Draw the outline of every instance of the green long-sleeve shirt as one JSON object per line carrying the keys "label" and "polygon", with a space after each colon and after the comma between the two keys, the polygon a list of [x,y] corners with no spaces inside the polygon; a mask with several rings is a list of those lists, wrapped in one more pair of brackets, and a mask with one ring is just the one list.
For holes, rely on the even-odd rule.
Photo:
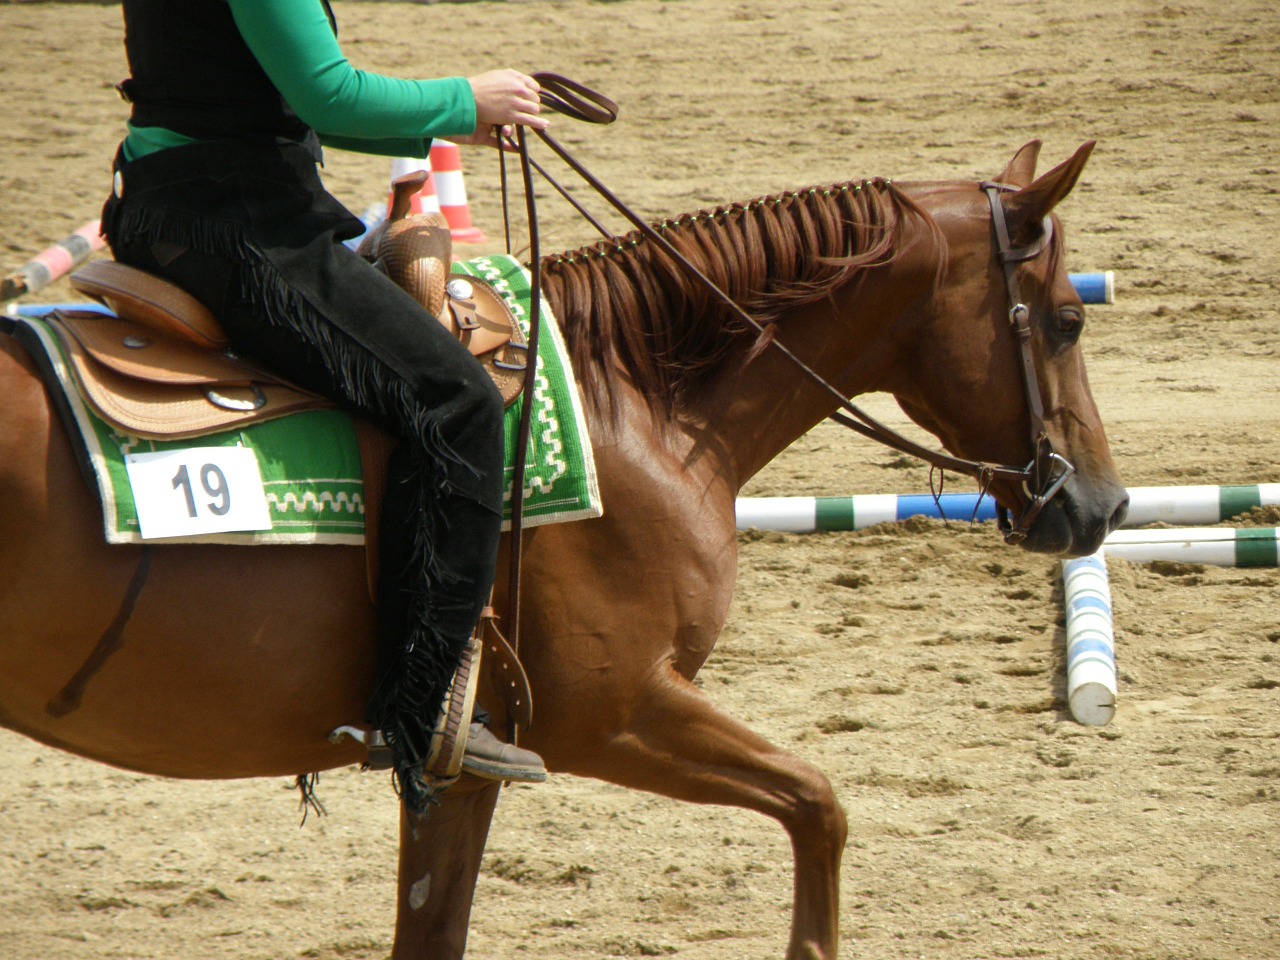
{"label": "green long-sleeve shirt", "polygon": [[[468,81],[462,77],[422,80],[400,79],[354,69],[344,55],[319,0],[227,0],[238,29],[259,64],[299,118],[318,133],[324,146],[386,156],[426,157],[433,138],[470,135],[476,127],[475,104]],[[131,124],[123,149],[128,160],[193,140],[163,127],[137,127]]]}

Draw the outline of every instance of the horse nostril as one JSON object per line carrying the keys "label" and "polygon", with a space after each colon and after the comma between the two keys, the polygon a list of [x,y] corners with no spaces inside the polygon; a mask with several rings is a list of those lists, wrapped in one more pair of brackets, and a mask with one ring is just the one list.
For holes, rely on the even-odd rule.
{"label": "horse nostril", "polygon": [[1130,501],[1130,497],[1126,494],[1122,499],[1111,515],[1108,526],[1108,532],[1114,531],[1122,525],[1127,515]]}

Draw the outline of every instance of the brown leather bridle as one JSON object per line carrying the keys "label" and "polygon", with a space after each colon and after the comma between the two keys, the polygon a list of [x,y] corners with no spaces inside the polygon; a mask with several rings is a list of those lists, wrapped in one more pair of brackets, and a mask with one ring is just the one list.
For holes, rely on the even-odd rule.
{"label": "brown leather bridle", "polygon": [[[768,338],[768,345],[780,352],[820,388],[832,396],[840,409],[831,419],[889,447],[922,460],[938,468],[974,476],[984,494],[997,479],[1019,483],[1028,501],[1014,523],[1005,507],[997,507],[998,524],[1006,542],[1016,544],[1024,541],[1038,516],[1076,470],[1073,465],[1053,449],[1045,424],[1032,344],[1031,311],[1022,298],[1017,273],[1018,264],[1033,259],[1049,247],[1052,237],[1052,221],[1046,217],[1041,237],[1033,245],[1012,247],[1000,193],[1018,188],[988,180],[977,185],[988,196],[996,244],[996,256],[1003,269],[1009,306],[1008,318],[1017,340],[1029,415],[1033,458],[1024,468],[965,459],[924,447],[875,419],[852,402],[776,338]],[[637,229],[749,327],[764,335],[764,326],[743,309],[688,260],[654,227],[637,215],[547,133],[538,129],[535,134],[591,187]],[[567,116],[590,123],[612,123],[619,109],[613,101],[571,80],[551,73],[537,73],[543,106]],[[533,303],[532,316],[537,318],[540,292],[538,236],[530,171],[536,170],[605,236],[610,236],[560,185],[529,157],[524,128],[520,127],[514,145],[520,153],[529,222]],[[513,496],[511,599],[519,597],[519,495]],[[518,635],[518,602],[509,605],[512,633]],[[504,214],[507,208],[505,166],[503,170]],[[531,352],[536,341],[536,331],[530,337]],[[517,471],[524,455],[517,455]],[[531,377],[534,365],[530,363],[527,376]],[[520,490],[519,475],[513,490]]]}
{"label": "brown leather bridle", "polygon": [[1023,299],[1018,278],[1018,265],[1044,253],[1053,240],[1053,220],[1045,217],[1041,237],[1024,247],[1012,247],[1000,191],[1016,191],[1008,184],[984,180],[977,187],[987,195],[996,247],[996,258],[1004,272],[1010,324],[1014,330],[1030,422],[1032,457],[1025,467],[1004,466],[952,456],[915,443],[847,401],[840,404],[859,420],[834,412],[831,419],[863,435],[939,468],[973,476],[984,495],[995,480],[1009,480],[1020,485],[1028,501],[1015,522],[1010,521],[1009,510],[1002,503],[996,506],[997,525],[1007,544],[1019,544],[1026,539],[1036,519],[1076,471],[1074,466],[1054,449],[1044,422],[1044,407],[1036,371],[1036,355],[1032,346],[1032,312]]}
{"label": "brown leather bridle", "polygon": [[1075,467],[1054,450],[1045,425],[1042,398],[1037,377],[1031,340],[1030,309],[1022,299],[1017,273],[1018,264],[1035,258],[1051,244],[1054,223],[1050,217],[1044,218],[1041,236],[1035,243],[1019,248],[1012,248],[1000,192],[1017,188],[991,181],[984,181],[978,186],[987,194],[997,243],[997,256],[1004,273],[1009,310],[1008,316],[1018,342],[1029,415],[1033,458],[1024,470],[1023,489],[1029,501],[1015,524],[1010,524],[1007,511],[1002,505],[997,508],[999,526],[1007,543],[1019,543],[1025,540],[1031,526],[1047,504],[1062,488],[1075,471]]}
{"label": "brown leather bridle", "polygon": [[[831,419],[885,445],[918,458],[940,469],[972,475],[985,495],[994,480],[1009,480],[1019,484],[1028,500],[1016,522],[1010,522],[1008,509],[997,505],[998,526],[1007,544],[1023,543],[1038,516],[1076,470],[1074,466],[1054,450],[1045,425],[1032,344],[1031,311],[1022,298],[1016,265],[1034,258],[1049,247],[1053,234],[1052,219],[1044,218],[1042,236],[1034,243],[1017,249],[1012,246],[1000,194],[1017,188],[986,180],[978,186],[988,197],[996,244],[996,260],[1002,265],[1009,307],[1008,318],[1016,336],[1030,423],[1033,458],[1022,468],[957,457],[925,447],[901,435],[842,397],[840,405],[846,413],[836,412]],[[817,374],[805,368],[809,375],[820,380]],[[828,391],[839,393],[823,382]]]}
{"label": "brown leather bridle", "polygon": [[1046,428],[1032,342],[1031,311],[1022,297],[1016,266],[1037,257],[1051,245],[1054,222],[1046,216],[1041,235],[1034,243],[1016,248],[1012,246],[1000,192],[1018,188],[987,180],[978,185],[988,198],[996,247],[996,258],[1002,267],[1009,307],[1008,318],[1016,339],[1029,418],[1033,458],[1022,468],[965,459],[926,448],[908,439],[847,402],[841,403],[857,420],[838,412],[831,419],[886,445],[916,457],[940,469],[968,474],[977,481],[984,495],[996,479],[1019,483],[1028,501],[1014,523],[1006,507],[997,504],[997,524],[1007,544],[1023,543],[1038,516],[1074,473],[1076,467],[1054,450]]}

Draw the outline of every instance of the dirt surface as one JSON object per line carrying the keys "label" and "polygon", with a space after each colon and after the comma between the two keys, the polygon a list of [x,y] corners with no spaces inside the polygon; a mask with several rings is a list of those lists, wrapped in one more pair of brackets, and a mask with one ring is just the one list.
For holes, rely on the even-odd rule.
{"label": "dirt surface", "polygon": [[[561,72],[604,90],[623,104],[622,120],[608,131],[559,126],[561,138],[626,199],[654,218],[813,183],[884,174],[901,180],[994,176],[1023,141],[1044,139],[1046,165],[1064,159],[1086,138],[1100,141],[1082,182],[1063,207],[1072,271],[1117,270],[1117,303],[1091,308],[1085,355],[1122,477],[1131,485],[1280,482],[1280,372],[1278,368],[1280,9],[1272,0],[1172,3],[1137,0],[861,0],[538,1],[516,4],[336,4],[347,52],[359,67],[426,76],[469,72],[500,63]],[[1121,676],[1118,717],[1105,729],[1078,726],[1064,709],[1062,596],[1057,562],[1004,547],[990,527],[918,522],[847,535],[743,534],[741,581],[731,622],[700,682],[727,709],[828,772],[852,822],[844,866],[842,949],[850,957],[1263,958],[1280,956],[1280,575],[1274,570],[1110,563]],[[289,782],[176,783],[98,767],[7,734],[0,737],[0,955],[18,960],[382,958],[391,950],[396,807],[385,776],[335,770],[319,784],[330,814],[301,828]],[[504,794],[480,884],[468,956],[774,958],[783,955],[790,905],[790,849],[777,826],[742,812],[691,807],[568,777]],[[97,214],[125,113],[110,86],[124,75],[118,7],[90,5],[0,4],[0,66],[6,124],[0,156],[0,267],[10,270]],[[825,426],[805,437],[750,485],[750,495],[828,495],[924,492],[926,469]],[[331,154],[330,188],[356,210],[384,191],[387,161]],[[471,157],[466,171],[473,219],[500,241],[495,173]],[[568,248],[592,238],[588,228],[547,202],[545,249]],[[70,299],[65,281],[32,300]],[[1274,509],[1239,521],[1277,526]]]}

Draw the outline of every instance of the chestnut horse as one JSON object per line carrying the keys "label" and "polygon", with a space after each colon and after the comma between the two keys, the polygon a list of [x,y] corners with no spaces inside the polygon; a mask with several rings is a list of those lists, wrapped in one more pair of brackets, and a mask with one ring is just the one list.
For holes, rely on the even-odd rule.
{"label": "chestnut horse", "polygon": [[[537,706],[524,741],[557,770],[693,802],[749,808],[779,821],[793,842],[795,895],[787,958],[834,958],[838,942],[839,871],[847,820],[825,775],[719,711],[691,682],[712,649],[728,612],[736,569],[735,497],[746,480],[838,406],[769,341],[775,339],[845,395],[885,390],[954,454],[987,462],[1021,464],[1034,459],[1027,382],[1036,383],[1049,442],[1076,470],[1029,526],[1024,548],[1077,555],[1093,551],[1123,516],[1126,498],[1113,467],[1077,342],[1084,313],[1063,265],[1053,208],[1075,185],[1093,144],[1037,180],[1035,141],[1020,150],[999,178],[1012,243],[1048,242],[1014,271],[1028,311],[1034,378],[1025,379],[987,197],[974,182],[850,183],[736,204],[664,224],[663,234],[766,326],[767,336],[748,328],[636,234],[544,259],[546,295],[562,324],[585,395],[605,511],[604,518],[534,529],[525,540],[521,647]],[[329,742],[329,731],[362,718],[377,656],[362,551],[354,547],[108,546],[102,541],[100,513],[33,365],[9,336],[0,340],[0,723],[46,744],[131,770],[185,778],[275,777],[359,764],[363,747]],[[477,873],[500,785],[463,778],[422,821],[402,813],[395,958],[461,958]],[[1005,476],[990,484],[995,498],[1015,513],[1025,508],[1029,492]],[[503,730],[501,699],[485,695]]]}

